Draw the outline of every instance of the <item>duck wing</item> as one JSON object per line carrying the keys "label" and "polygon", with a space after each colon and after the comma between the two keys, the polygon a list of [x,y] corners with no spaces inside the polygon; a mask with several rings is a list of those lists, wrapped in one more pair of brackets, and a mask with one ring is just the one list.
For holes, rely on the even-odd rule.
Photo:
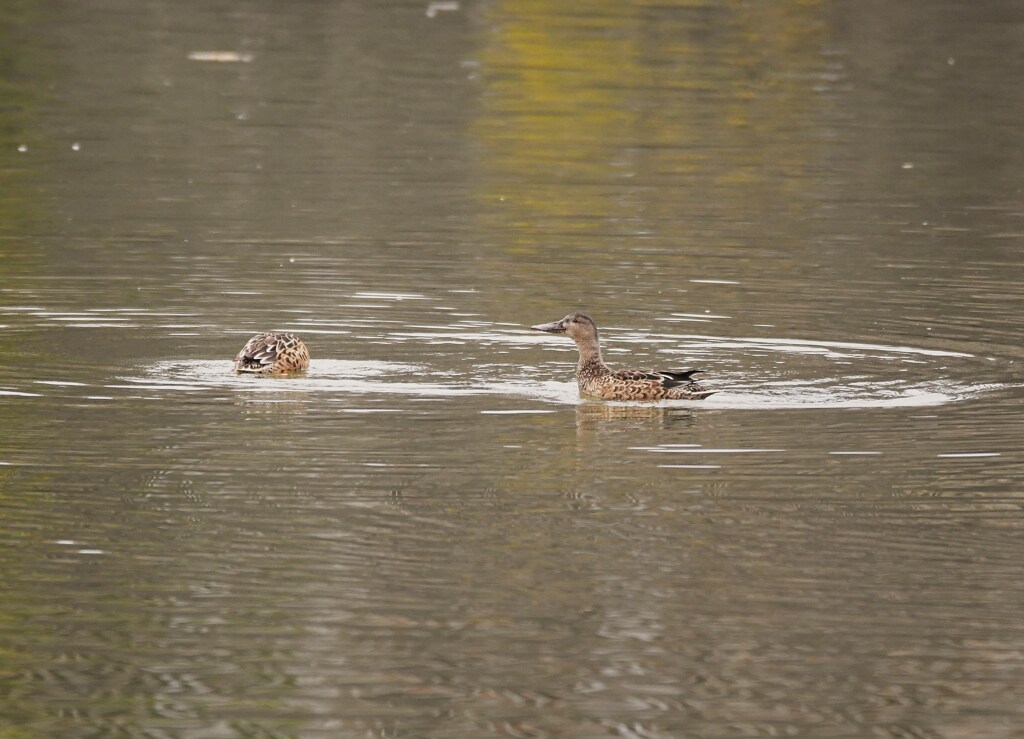
{"label": "duck wing", "polygon": [[236,364],[239,370],[257,371],[273,365],[283,353],[295,348],[298,344],[298,337],[289,334],[262,333],[251,338],[242,349],[236,358]]}
{"label": "duck wing", "polygon": [[667,389],[696,382],[694,375],[703,371],[698,369],[690,370],[670,370],[629,369],[612,372],[612,377],[626,381],[646,381],[658,384]]}

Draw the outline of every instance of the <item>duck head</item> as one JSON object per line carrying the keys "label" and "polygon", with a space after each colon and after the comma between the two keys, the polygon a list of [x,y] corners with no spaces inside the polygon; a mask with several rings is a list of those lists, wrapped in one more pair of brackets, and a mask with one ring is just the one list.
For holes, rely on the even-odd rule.
{"label": "duck head", "polygon": [[597,327],[591,318],[581,313],[572,313],[557,321],[545,324],[535,325],[530,328],[536,330],[556,334],[565,334],[578,343],[583,342],[597,341]]}

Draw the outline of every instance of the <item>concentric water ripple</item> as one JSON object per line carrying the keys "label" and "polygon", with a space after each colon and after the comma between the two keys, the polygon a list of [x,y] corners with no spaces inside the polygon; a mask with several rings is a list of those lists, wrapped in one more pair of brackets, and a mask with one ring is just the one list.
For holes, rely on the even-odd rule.
{"label": "concentric water ripple", "polygon": [[[606,353],[614,365],[624,342],[658,346],[665,367],[683,363],[676,357],[686,355],[685,365],[707,368],[707,384],[719,392],[704,401],[665,401],[665,406],[696,406],[721,409],[824,408],[874,408],[942,405],[1003,387],[995,382],[965,383],[954,378],[977,375],[963,364],[985,365],[985,361],[966,353],[903,346],[796,339],[720,338],[643,334],[619,335]],[[524,332],[500,330],[482,331],[404,331],[390,336],[400,344],[413,341],[471,346],[501,344],[523,349],[541,344],[565,357],[542,365],[468,362],[466,371],[440,370],[425,365],[382,361],[315,359],[306,375],[291,377],[257,377],[232,373],[228,360],[171,360],[143,367],[138,375],[127,375],[106,388],[177,392],[223,389],[259,395],[281,393],[447,397],[494,395],[560,404],[583,403],[571,378],[575,350],[569,342]]]}

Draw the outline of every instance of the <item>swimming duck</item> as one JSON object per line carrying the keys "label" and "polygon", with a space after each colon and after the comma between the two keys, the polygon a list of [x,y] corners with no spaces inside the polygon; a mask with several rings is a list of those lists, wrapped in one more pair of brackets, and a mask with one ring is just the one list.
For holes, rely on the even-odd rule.
{"label": "swimming duck", "polygon": [[234,370],[238,372],[262,374],[281,374],[306,370],[309,365],[310,357],[308,349],[302,340],[296,334],[265,332],[252,337],[234,359]]}
{"label": "swimming duck", "polygon": [[692,377],[701,370],[675,370],[661,371],[642,369],[632,369],[613,371],[604,364],[601,356],[596,324],[591,318],[581,313],[573,313],[556,322],[532,326],[531,329],[556,334],[565,334],[574,340],[580,352],[576,373],[580,394],[610,400],[652,401],[666,399],[685,399],[696,400],[705,398],[713,393],[697,382]]}

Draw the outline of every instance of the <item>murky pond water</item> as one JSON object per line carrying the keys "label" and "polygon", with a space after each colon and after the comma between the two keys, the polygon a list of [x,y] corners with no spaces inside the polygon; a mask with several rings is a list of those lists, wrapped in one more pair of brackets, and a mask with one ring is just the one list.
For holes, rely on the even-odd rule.
{"label": "murky pond water", "polygon": [[[320,3],[14,2],[0,22],[0,735],[205,737],[762,736],[1006,737],[1024,727],[1024,363],[1024,137],[1019,3],[601,2]],[[582,401],[575,390],[572,342],[527,328],[581,309],[596,318],[610,365],[703,368],[716,394],[705,401],[647,404]],[[304,377],[234,376],[229,362],[250,334],[291,329],[308,341],[314,361]]]}

